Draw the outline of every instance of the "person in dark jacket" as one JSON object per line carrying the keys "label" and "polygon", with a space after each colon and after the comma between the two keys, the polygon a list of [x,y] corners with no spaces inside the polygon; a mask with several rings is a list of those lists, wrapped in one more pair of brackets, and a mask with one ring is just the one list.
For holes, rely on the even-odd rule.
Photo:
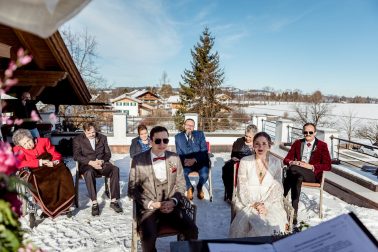
{"label": "person in dark jacket", "polygon": [[15,106],[13,113],[15,119],[22,120],[22,124],[15,125],[16,130],[21,128],[24,129],[28,129],[31,133],[34,138],[36,138],[40,137],[39,130],[38,132],[37,126],[37,122],[41,122],[42,120],[37,108],[36,107],[36,101],[32,100],[31,101],[31,96],[29,92],[23,92],[18,102]]}
{"label": "person in dark jacket", "polygon": [[150,140],[148,136],[148,131],[146,126],[142,124],[138,126],[138,137],[137,137],[133,139],[132,140],[130,148],[130,157],[133,158],[138,154],[145,151],[149,150],[151,146],[150,144]]}
{"label": "person in dark jacket", "polygon": [[245,136],[239,138],[233,143],[231,155],[231,159],[225,163],[225,164],[222,168],[222,179],[224,184],[225,190],[224,200],[231,201],[232,199],[233,190],[234,166],[235,162],[239,162],[243,157],[247,156],[252,155],[253,147],[253,138],[257,131],[257,126],[250,124],[252,125],[248,125],[245,131]]}

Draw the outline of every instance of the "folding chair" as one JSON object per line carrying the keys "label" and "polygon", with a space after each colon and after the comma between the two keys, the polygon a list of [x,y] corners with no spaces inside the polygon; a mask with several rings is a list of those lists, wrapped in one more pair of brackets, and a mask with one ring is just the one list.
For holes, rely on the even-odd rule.
{"label": "folding chair", "polygon": [[[140,240],[140,236],[138,231],[137,212],[137,205],[134,199],[133,202],[133,210],[132,231],[132,237],[131,252],[137,252],[138,244],[138,240]],[[177,235],[177,241],[181,241],[185,239],[184,238],[183,236],[179,231],[175,229],[170,226],[166,225],[161,227],[160,228],[158,232],[158,238]],[[185,198],[187,200],[184,200],[185,203],[183,207],[186,211],[188,215],[192,218],[195,223],[196,221],[196,209],[197,211],[196,205],[190,203],[190,201]]]}
{"label": "folding chair", "polygon": [[[83,174],[80,174],[79,169],[79,165],[77,161],[75,161],[75,168],[76,172],[75,181],[75,207],[78,208],[79,206],[79,180],[82,179],[84,180],[84,178]],[[99,176],[95,178],[105,177],[104,178],[105,192],[106,196],[110,199],[110,194],[109,187],[108,178],[104,176]],[[110,163],[112,163],[114,166],[114,161],[111,160]]]}
{"label": "folding chair", "polygon": [[[207,182],[208,184],[209,199],[211,203],[213,200],[212,183],[212,171],[211,167],[212,167],[211,157],[213,157],[213,154],[210,152],[211,148],[210,144],[208,141],[206,142],[208,151],[209,159],[209,177]],[[193,171],[188,174],[189,177],[198,177],[199,179],[199,173],[197,171]]]}
{"label": "folding chair", "polygon": [[[314,189],[318,189],[320,193],[319,206],[319,218],[323,219],[323,190],[326,174],[330,171],[323,171],[322,179],[321,179],[320,183],[314,183],[306,182],[302,182],[302,187]],[[286,176],[286,170],[289,168],[286,166],[284,166],[284,173]]]}
{"label": "folding chair", "polygon": [[[291,233],[293,229],[294,209],[291,205],[286,198],[283,197],[283,201],[284,209],[285,210],[288,222],[288,224],[286,232]],[[231,221],[229,222],[232,222],[236,214],[237,209],[236,208],[235,204],[236,194],[238,170],[239,168],[240,162],[235,162],[234,167],[234,187],[231,205]]]}

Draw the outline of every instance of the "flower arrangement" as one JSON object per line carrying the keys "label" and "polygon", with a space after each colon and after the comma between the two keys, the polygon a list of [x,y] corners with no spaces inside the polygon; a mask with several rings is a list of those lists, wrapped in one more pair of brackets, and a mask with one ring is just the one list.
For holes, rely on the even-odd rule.
{"label": "flower arrangement", "polygon": [[[15,174],[17,170],[17,163],[18,161],[9,144],[1,141],[0,144],[0,252],[7,251],[42,251],[36,248],[29,242],[23,242],[23,238],[24,232],[21,228],[21,224],[18,219],[21,215],[21,203],[18,197],[17,186],[24,183]],[[11,61],[8,68],[5,71],[3,80],[0,79],[0,94],[2,94],[9,90],[9,88],[17,83],[17,79],[13,78],[14,71],[18,68],[29,63],[33,59],[21,48],[17,53],[17,62]],[[11,123],[20,124],[23,120],[13,121],[3,117],[2,120]]]}

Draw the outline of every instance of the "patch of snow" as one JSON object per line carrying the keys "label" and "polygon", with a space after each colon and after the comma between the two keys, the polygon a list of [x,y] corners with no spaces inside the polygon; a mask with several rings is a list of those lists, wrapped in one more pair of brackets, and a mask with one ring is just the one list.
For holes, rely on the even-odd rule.
{"label": "patch of snow", "polygon": [[[109,206],[110,200],[104,195],[104,179],[97,179],[98,197],[101,212],[99,217],[91,217],[91,204],[88,198],[85,183],[81,179],[79,190],[80,197],[79,208],[73,211],[73,217],[60,216],[55,219],[46,219],[31,231],[27,226],[27,217],[21,218],[22,226],[29,231],[28,236],[35,244],[48,251],[67,251],[71,252],[104,251],[130,251],[131,246],[132,214],[132,203],[127,197],[127,185],[130,162],[129,155],[121,154],[114,154],[112,158],[120,169],[121,202],[124,212],[120,214],[115,213]],[[222,165],[230,158],[230,153],[215,153],[212,159],[213,202],[209,202],[208,192],[202,202],[194,197],[194,202],[197,206],[197,224],[199,228],[199,239],[220,239],[228,237],[228,231],[230,224],[230,205],[223,201],[224,188],[221,176]],[[319,219],[318,214],[319,191],[314,189],[304,188],[300,198],[298,217],[299,221],[303,220],[313,226],[344,213],[353,211],[376,238],[378,238],[378,211],[348,204],[328,193],[324,193],[324,219]],[[170,242],[177,240],[175,236],[157,239],[157,251],[170,251]],[[74,172],[74,162],[70,160],[67,165]]]}

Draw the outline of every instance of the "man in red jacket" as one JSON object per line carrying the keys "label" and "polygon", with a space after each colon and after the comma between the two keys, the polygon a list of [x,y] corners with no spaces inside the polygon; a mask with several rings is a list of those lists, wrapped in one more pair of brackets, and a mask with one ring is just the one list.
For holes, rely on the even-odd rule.
{"label": "man in red jacket", "polygon": [[303,127],[303,132],[304,138],[295,141],[284,160],[284,164],[288,166],[288,168],[284,182],[284,197],[288,194],[289,190],[291,190],[291,194],[292,204],[295,211],[294,220],[295,225],[297,222],[297,218],[298,206],[302,182],[309,182],[313,183],[321,181],[323,171],[331,170],[331,160],[329,151],[326,143],[316,138],[316,126],[312,123],[306,123]]}

